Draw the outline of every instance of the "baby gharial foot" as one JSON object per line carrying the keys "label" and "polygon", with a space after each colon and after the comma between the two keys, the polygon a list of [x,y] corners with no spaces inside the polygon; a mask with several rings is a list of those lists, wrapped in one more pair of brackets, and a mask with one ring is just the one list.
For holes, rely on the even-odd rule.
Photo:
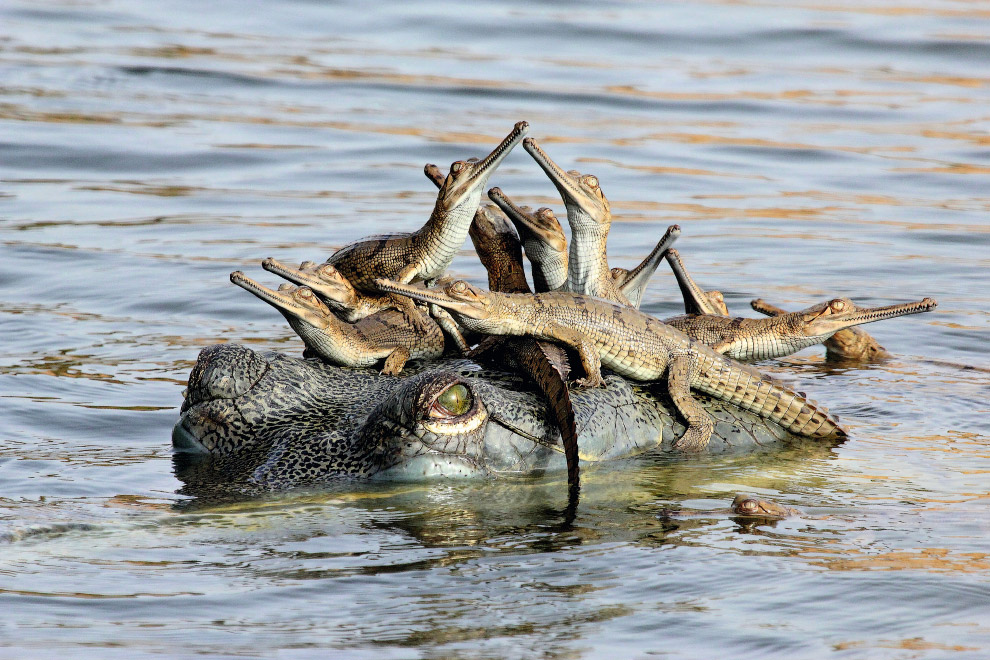
{"label": "baby gharial foot", "polygon": [[714,430],[714,424],[709,421],[708,423],[693,424],[687,428],[683,436],[677,439],[673,445],[674,449],[685,452],[699,452],[704,451],[707,447]]}
{"label": "baby gharial foot", "polygon": [[401,311],[406,320],[417,333],[424,334],[429,333],[431,320],[427,316],[410,298],[399,295],[392,295],[391,297],[397,309]]}
{"label": "baby gharial foot", "polygon": [[579,387],[600,388],[605,386],[605,382],[600,373],[589,373],[586,377],[575,380],[574,384]]}
{"label": "baby gharial foot", "polygon": [[402,370],[405,364],[409,359],[411,354],[408,348],[404,347],[397,347],[389,354],[384,363],[381,373],[385,375],[389,375],[394,376],[399,374]]}

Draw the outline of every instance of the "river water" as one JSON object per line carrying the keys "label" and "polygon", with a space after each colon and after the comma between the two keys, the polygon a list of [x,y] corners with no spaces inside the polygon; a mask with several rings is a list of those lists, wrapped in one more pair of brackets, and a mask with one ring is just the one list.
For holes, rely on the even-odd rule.
{"label": "river water", "polygon": [[[990,9],[968,1],[592,3],[398,3],[370,9],[357,2],[3,1],[0,10],[0,657],[144,658],[148,657],[413,658],[990,658],[990,376],[988,369],[990,230]],[[731,311],[746,315],[755,296],[795,309],[841,294],[872,305],[936,297],[936,312],[865,326],[895,357],[873,365],[828,364],[820,347],[762,366],[829,406],[847,422],[852,437],[837,449],[743,458],[643,460],[586,470],[582,501],[572,525],[562,519],[566,495],[560,476],[484,483],[434,483],[280,495],[227,507],[184,509],[171,461],[170,435],[187,375],[200,347],[225,340],[298,354],[302,346],[276,312],[227,282],[232,269],[258,276],[260,259],[319,260],[360,235],[420,227],[436,196],[421,166],[484,154],[522,118],[559,164],[597,174],[616,215],[609,247],[611,266],[633,266],[671,222],[684,229],[678,247],[698,282],[724,292]],[[520,148],[491,179],[519,202],[564,209],[546,178]],[[722,511],[737,492],[752,492],[799,509],[802,514],[774,524],[741,525]],[[645,295],[644,310],[659,316],[677,313],[679,293],[663,265]],[[452,269],[481,284],[484,273],[468,243]]]}

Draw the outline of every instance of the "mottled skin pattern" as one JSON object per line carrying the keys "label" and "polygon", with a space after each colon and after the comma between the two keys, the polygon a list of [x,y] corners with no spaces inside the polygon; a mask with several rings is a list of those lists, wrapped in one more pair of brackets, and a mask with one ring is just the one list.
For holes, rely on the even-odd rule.
{"label": "mottled skin pattern", "polygon": [[[415,479],[430,477],[488,476],[565,468],[555,425],[547,417],[543,396],[528,390],[528,381],[505,372],[485,370],[466,360],[449,360],[395,377],[294,358],[273,352],[259,353],[242,346],[227,344],[203,348],[191,373],[182,412],[173,434],[178,475],[191,495],[220,488],[240,492],[329,483],[342,478]],[[604,388],[575,391],[572,397],[581,443],[581,460],[596,461],[627,457],[649,450],[669,451],[685,429],[673,415],[673,406],[663,393],[635,385],[620,377],[606,375]],[[776,447],[797,440],[778,427],[742,410],[702,395],[699,399],[714,421],[713,441],[706,449],[712,453],[739,452]],[[472,395],[471,411],[454,416],[437,408],[438,394],[455,384],[464,384]]]}
{"label": "mottled skin pattern", "polygon": [[[543,207],[532,213],[529,207],[516,205],[504,193],[501,189],[496,187],[489,190],[488,195],[506,215],[516,228],[527,257],[531,263],[534,286],[536,293],[562,289],[567,280],[568,270],[568,255],[566,238],[559,222],[550,208]],[[493,290],[509,292],[509,290],[489,287]]]}
{"label": "mottled skin pattern", "polygon": [[[493,363],[498,367],[512,369],[528,377],[543,393],[557,423],[567,464],[569,483],[572,495],[576,497],[580,476],[578,439],[574,412],[566,382],[570,371],[570,366],[565,350],[558,345],[525,337],[489,337],[468,355]],[[520,239],[507,219],[492,209],[492,213],[476,216],[470,235],[480,259],[488,272],[489,289],[509,293],[530,293],[522,262]]]}
{"label": "mottled skin pattern", "polygon": [[606,255],[606,243],[612,220],[609,203],[601,191],[597,177],[573,171],[564,172],[531,137],[523,141],[524,148],[540,166],[558,189],[567,210],[567,220],[571,230],[568,263],[568,278],[561,290],[596,296],[627,305],[629,301],[616,285],[612,278]]}
{"label": "mottled skin pattern", "polygon": [[314,354],[332,364],[353,367],[371,367],[383,363],[382,372],[391,375],[398,374],[409,359],[433,359],[441,356],[444,351],[444,336],[439,326],[427,318],[425,332],[411,326],[400,311],[387,309],[368,316],[352,325],[336,317],[308,287],[293,287],[287,284],[275,291],[261,285],[238,271],[231,274],[231,281],[276,308]]}
{"label": "mottled skin pattern", "polygon": [[[483,160],[457,161],[453,163],[440,191],[432,214],[424,227],[412,233],[399,233],[368,237],[343,247],[327,259],[358,290],[367,293],[378,293],[374,287],[374,279],[383,276],[405,283],[433,280],[442,276],[465,241],[470,224],[479,206],[482,194],[490,176],[514,146],[522,140],[528,129],[527,122],[519,122],[504,140]],[[406,312],[414,322],[419,316],[415,309],[407,307]],[[408,301],[396,303],[408,305]]]}
{"label": "mottled skin pattern", "polygon": [[643,294],[650,279],[665,256],[679,236],[681,231],[679,225],[670,225],[652,251],[633,270],[627,270],[620,268],[611,268],[610,273],[615,284],[626,297],[632,307],[639,309]]}
{"label": "mottled skin pattern", "polygon": [[[823,342],[826,349],[826,358],[832,360],[854,360],[866,362],[882,360],[890,357],[889,352],[876,341],[870,334],[858,327],[851,327],[839,331]],[[751,306],[755,311],[770,316],[778,316],[789,312],[760,299],[751,301]]]}
{"label": "mottled skin pattern", "polygon": [[577,351],[587,376],[577,383],[595,387],[602,385],[601,366],[638,381],[653,381],[666,377],[668,390],[682,416],[689,421],[689,431],[678,445],[685,450],[700,450],[706,446],[712,433],[712,423],[705,411],[691,395],[690,389],[696,389],[734,404],[780,424],[795,434],[818,438],[845,434],[825,408],[750,368],[733,361],[653,318],[636,310],[593,297],[574,293],[508,294],[488,292],[461,281],[452,282],[441,289],[421,290],[380,279],[377,284],[383,290],[446,307],[465,328],[486,334],[524,336],[561,343]]}
{"label": "mottled skin pattern", "polygon": [[350,323],[354,323],[370,315],[388,308],[395,308],[393,297],[386,295],[369,295],[358,292],[342,274],[333,266],[327,263],[317,264],[311,261],[302,262],[298,269],[289,267],[272,258],[267,258],[262,261],[262,268],[298,285],[307,287],[316,293],[320,298],[339,318]]}

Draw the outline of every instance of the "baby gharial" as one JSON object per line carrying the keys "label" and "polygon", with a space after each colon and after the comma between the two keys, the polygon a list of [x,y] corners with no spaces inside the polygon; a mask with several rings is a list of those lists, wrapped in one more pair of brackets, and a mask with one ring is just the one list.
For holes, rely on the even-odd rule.
{"label": "baby gharial", "polygon": [[237,271],[231,274],[231,281],[273,306],[282,314],[310,350],[322,359],[332,364],[354,367],[368,367],[382,364],[382,372],[393,375],[399,373],[409,359],[428,359],[440,357],[444,350],[444,338],[440,327],[430,319],[424,319],[425,330],[416,327],[397,309],[385,309],[365,317],[353,325],[338,318],[310,288],[284,284],[277,290],[269,289]]}

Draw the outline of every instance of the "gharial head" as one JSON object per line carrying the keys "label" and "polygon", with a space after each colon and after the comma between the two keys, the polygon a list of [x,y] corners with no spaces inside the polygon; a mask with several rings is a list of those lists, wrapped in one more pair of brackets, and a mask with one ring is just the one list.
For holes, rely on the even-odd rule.
{"label": "gharial head", "polygon": [[317,328],[326,328],[334,317],[330,310],[308,286],[295,287],[287,284],[281,285],[277,291],[268,288],[253,280],[240,271],[230,273],[230,281],[253,294],[274,307],[291,322],[301,320]]}
{"label": "gharial head", "polygon": [[352,369],[270,353],[261,353],[232,343],[203,348],[190,376],[181,416],[172,434],[176,455],[184,457],[179,475],[194,494],[216,488],[283,488],[345,477],[407,480],[428,477],[473,477],[505,471],[515,472],[563,465],[562,454],[549,448],[556,434],[539,396],[526,390],[525,382],[508,374],[497,377],[480,372],[474,363],[453,361],[399,378],[363,369]]}
{"label": "gharial head", "polygon": [[575,170],[565,171],[552,160],[533,138],[526,138],[523,143],[524,148],[542,168],[557,188],[568,210],[568,222],[573,225],[577,222],[581,222],[583,218],[575,217],[579,214],[587,217],[596,224],[607,225],[611,223],[610,205],[602,191],[597,177],[590,174],[583,174]]}
{"label": "gharial head", "polygon": [[531,240],[536,240],[546,245],[548,249],[558,253],[566,253],[567,249],[566,237],[558,220],[552,210],[547,207],[542,207],[534,212],[528,206],[517,206],[498,186],[488,190],[488,197],[505,213],[515,226],[524,242]]}
{"label": "gharial head", "polygon": [[927,312],[936,308],[937,302],[931,298],[926,298],[921,301],[880,307],[859,307],[847,298],[836,298],[793,313],[799,321],[798,328],[808,336],[828,335],[848,327],[887,319],[905,315]]}
{"label": "gharial head", "polygon": [[[448,211],[477,195],[480,200],[480,194],[494,170],[523,138],[530,127],[526,121],[516,123],[512,130],[489,155],[482,159],[474,158],[452,162],[450,169],[441,186],[436,203]],[[438,172],[427,166],[425,170],[428,177],[435,181]]]}
{"label": "gharial head", "polygon": [[474,320],[478,321],[488,319],[491,315],[493,307],[497,304],[498,295],[475,286],[463,280],[452,280],[439,287],[428,289],[421,289],[384,279],[376,279],[375,283],[382,291],[406,296],[420,302],[437,304],[453,313],[458,320],[465,321],[468,328],[473,329],[469,321]]}
{"label": "gharial head", "polygon": [[332,308],[343,311],[353,309],[357,303],[357,292],[347,279],[332,264],[307,261],[302,262],[297,270],[285,265],[273,258],[267,258],[262,261],[262,267],[267,271],[271,272],[299,285],[307,287],[313,291],[319,296]]}

